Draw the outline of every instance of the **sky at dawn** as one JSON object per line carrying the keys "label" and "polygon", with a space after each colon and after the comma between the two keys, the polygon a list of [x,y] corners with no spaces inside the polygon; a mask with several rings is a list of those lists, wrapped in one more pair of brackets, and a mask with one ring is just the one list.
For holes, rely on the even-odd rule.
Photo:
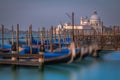
{"label": "sky at dawn", "polygon": [[16,26],[16,24],[20,24],[20,29],[23,30],[28,29],[29,25],[32,24],[34,28],[32,29],[37,30],[39,26],[40,28],[44,27],[48,28],[53,25],[55,27],[60,23],[71,22],[71,21],[66,14],[67,12],[70,16],[73,11],[75,14],[75,24],[78,25],[80,21],[80,17],[83,16],[88,16],[89,19],[91,15],[92,15],[94,10],[97,10],[98,14],[101,18],[101,19],[104,23],[105,26],[116,25],[120,25],[120,0],[0,0],[0,24],[4,24],[5,26],[6,27],[11,28],[12,25]]}

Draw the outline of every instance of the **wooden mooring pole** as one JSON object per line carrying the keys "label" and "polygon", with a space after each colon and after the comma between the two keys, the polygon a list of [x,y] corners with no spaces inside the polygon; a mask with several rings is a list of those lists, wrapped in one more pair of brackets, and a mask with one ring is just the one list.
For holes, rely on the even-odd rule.
{"label": "wooden mooring pole", "polygon": [[98,46],[97,37],[97,33],[94,29],[94,39],[93,44],[94,48],[93,57],[96,57],[94,58],[99,57],[98,52],[97,54],[98,50]]}
{"label": "wooden mooring pole", "polygon": [[4,25],[2,25],[2,48],[4,48]]}
{"label": "wooden mooring pole", "polygon": [[47,41],[47,49],[49,49],[49,31],[47,29],[47,35],[46,33]]}
{"label": "wooden mooring pole", "polygon": [[40,34],[41,42],[39,54],[40,56],[38,59],[39,64],[40,62],[39,69],[42,70],[44,69],[44,55],[45,49],[44,45],[45,37],[44,39],[45,35],[44,36],[45,33],[45,28],[43,27],[41,32],[40,30]]}
{"label": "wooden mooring pole", "polygon": [[56,28],[54,28],[54,41],[56,41]]}
{"label": "wooden mooring pole", "polygon": [[64,29],[63,32],[63,42],[66,43],[66,29]]}
{"label": "wooden mooring pole", "polygon": [[45,28],[43,26],[41,33],[41,41],[42,43],[40,44],[44,45],[45,39]]}
{"label": "wooden mooring pole", "polygon": [[73,36],[72,41],[74,41],[74,12],[72,12],[72,38]]}
{"label": "wooden mooring pole", "polygon": [[39,53],[40,57],[38,59],[39,64],[40,62],[39,69],[43,70],[44,68],[44,55],[45,49],[44,45],[41,45],[40,48],[40,52]]}
{"label": "wooden mooring pole", "polygon": [[70,30],[67,30],[67,38],[70,39]]}
{"label": "wooden mooring pole", "polygon": [[30,26],[29,29],[27,33],[28,37],[28,46],[30,46]]}
{"label": "wooden mooring pole", "polygon": [[[17,53],[16,43],[14,42],[14,26],[12,25],[12,54],[16,54]],[[16,57],[12,56],[12,58],[11,59],[12,61],[16,61]],[[16,32],[18,32],[16,31]],[[16,34],[17,34],[17,33]]]}
{"label": "wooden mooring pole", "polygon": [[79,32],[80,31],[76,30],[76,39],[75,44],[76,42],[76,47],[79,48],[80,46],[79,44],[80,40],[79,42],[79,37],[78,36]]}
{"label": "wooden mooring pole", "polygon": [[60,39],[61,41],[60,31],[59,29],[58,34],[58,40],[59,48],[59,52],[61,49],[61,43]]}
{"label": "wooden mooring pole", "polygon": [[43,31],[41,29],[40,34],[41,45],[43,45]]}
{"label": "wooden mooring pole", "polygon": [[38,36],[37,40],[38,38],[37,43],[37,50],[39,48],[38,45],[39,47],[40,35],[40,28],[38,28],[38,32],[37,36],[38,34],[37,38]]}
{"label": "wooden mooring pole", "polygon": [[29,27],[29,30],[30,40],[29,44],[30,42],[30,54],[32,54],[32,23]]}
{"label": "wooden mooring pole", "polygon": [[19,24],[17,24],[16,35],[16,42],[17,54],[19,51]]}
{"label": "wooden mooring pole", "polygon": [[51,26],[50,33],[50,52],[53,52],[53,26]]}
{"label": "wooden mooring pole", "polygon": [[12,24],[12,46],[14,43],[14,26]]}
{"label": "wooden mooring pole", "polygon": [[[19,51],[19,24],[17,24],[16,35],[16,43],[14,42],[12,42],[12,54],[17,54]],[[12,56],[11,60],[12,58],[12,61],[16,61],[17,59],[17,57]],[[14,37],[14,33],[13,32],[14,32],[13,27],[12,25],[12,39],[12,41]],[[13,66],[14,66],[14,65],[13,64]]]}
{"label": "wooden mooring pole", "polygon": [[26,36],[26,44],[28,47],[28,32],[30,31],[27,31]]}

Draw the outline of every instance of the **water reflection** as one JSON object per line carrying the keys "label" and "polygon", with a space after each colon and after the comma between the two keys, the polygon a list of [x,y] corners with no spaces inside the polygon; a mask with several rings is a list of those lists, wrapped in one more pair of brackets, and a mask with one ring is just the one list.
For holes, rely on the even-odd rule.
{"label": "water reflection", "polygon": [[18,75],[19,71],[16,66],[12,66],[11,72],[12,74],[12,80],[18,80]]}
{"label": "water reflection", "polygon": [[[44,66],[44,70],[39,70],[38,67],[19,67],[13,68],[10,66],[0,66],[0,76],[1,80],[111,80],[116,79],[120,80],[119,73],[120,75],[120,51],[115,51],[117,52],[112,51],[106,52],[104,51],[100,53],[100,57],[98,58],[96,58],[88,57],[81,61],[74,61],[73,63],[69,64],[50,65],[46,65]],[[115,58],[115,60],[112,59]],[[117,61],[116,59],[117,57]]]}
{"label": "water reflection", "polygon": [[78,80],[82,77],[78,76],[79,75],[82,73],[82,70],[90,66],[91,64],[92,66],[93,61],[91,60],[92,61],[86,60],[82,61],[80,61],[74,62],[70,64],[65,64],[53,65],[55,66],[52,65],[46,66],[46,71],[49,71],[51,73],[56,73],[56,74],[61,76],[64,75],[63,77],[64,77],[63,79],[62,76],[60,79],[55,78],[58,80],[62,80],[61,79],[64,80]]}

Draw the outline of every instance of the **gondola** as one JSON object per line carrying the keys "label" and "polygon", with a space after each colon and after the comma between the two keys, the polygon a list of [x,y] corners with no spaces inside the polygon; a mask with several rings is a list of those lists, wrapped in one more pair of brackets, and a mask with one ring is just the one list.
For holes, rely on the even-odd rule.
{"label": "gondola", "polygon": [[4,44],[2,48],[2,45],[0,43],[0,52],[7,53],[10,51],[11,45],[8,44]]}
{"label": "gondola", "polygon": [[45,51],[44,56],[44,63],[47,64],[55,64],[64,63],[68,63],[71,59],[72,55],[70,50],[68,49],[64,49],[59,52],[52,52],[46,53]]}
{"label": "gondola", "polygon": [[[47,51],[44,52],[44,64],[56,64],[63,63],[67,63],[71,60],[73,55],[72,54],[71,50],[67,48],[63,48],[62,50],[58,51],[51,52]],[[22,54],[26,54],[27,53],[28,54],[30,50],[29,49],[31,48],[26,48],[28,47],[25,48],[21,51],[18,53]],[[80,54],[78,49],[76,49],[76,55],[75,59],[79,58],[77,56]],[[33,53],[34,54],[38,54],[38,52],[34,49],[32,49]],[[26,53],[26,51],[27,51],[27,52]],[[31,59],[31,58],[30,57],[30,59]],[[27,58],[27,60],[28,60],[28,59]],[[73,58],[73,60],[74,60],[74,59]]]}
{"label": "gondola", "polygon": [[7,53],[11,50],[10,49],[4,48],[0,48],[0,52]]}
{"label": "gondola", "polygon": [[[47,51],[44,51],[44,64],[56,64],[65,63],[69,63],[73,61],[74,60],[78,59],[80,54],[80,53],[79,49],[75,49],[75,53],[76,51],[75,55],[76,55],[74,58],[72,52],[70,48],[62,48],[59,52],[58,50],[56,51],[51,52]],[[28,46],[23,46],[25,47],[20,47],[22,48],[21,51],[20,50],[18,54],[30,54],[30,47]],[[40,51],[40,49],[36,48],[32,48],[32,54],[38,54]],[[29,58],[20,58],[18,59],[27,60],[34,60],[38,61],[37,58],[32,57],[34,58],[29,57],[31,58],[27,57]]]}
{"label": "gondola", "polygon": [[[78,49],[76,49],[76,56],[74,58],[73,56],[71,50],[68,50],[69,51],[62,55],[56,57],[55,56],[50,58],[45,58],[44,61],[45,64],[59,64],[59,63],[69,63],[71,61],[72,62],[73,60],[77,60],[80,57],[80,53],[79,53]],[[60,52],[61,54],[64,53],[63,51],[65,51],[64,50]],[[56,54],[56,52],[55,53]],[[66,49],[67,50],[67,49]],[[45,56],[46,57],[46,56]],[[73,58],[73,59],[72,59]],[[71,60],[72,60],[72,61]]]}
{"label": "gondola", "polygon": [[[49,52],[49,51],[46,51],[44,52],[44,64],[59,64],[59,63],[69,63],[70,60],[72,62],[74,60],[78,59],[80,57],[80,52],[79,49],[75,49],[76,55],[74,58],[71,49],[68,49],[68,48],[62,48],[60,51]],[[21,52],[19,52],[20,54],[26,54],[26,53],[29,53],[30,49],[29,47],[24,47],[24,49]],[[38,54],[38,52],[40,50],[32,49],[33,52],[33,54]],[[31,59],[31,58],[30,58]],[[72,60],[72,61],[71,60]]]}

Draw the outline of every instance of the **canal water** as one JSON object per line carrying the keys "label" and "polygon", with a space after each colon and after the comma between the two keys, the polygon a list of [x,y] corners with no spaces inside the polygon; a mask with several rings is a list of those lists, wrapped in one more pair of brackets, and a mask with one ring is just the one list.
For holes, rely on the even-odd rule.
{"label": "canal water", "polygon": [[10,66],[0,65],[0,80],[120,80],[120,51],[103,51],[99,53],[100,55],[100,57],[96,59],[91,57],[86,57],[84,60],[80,61],[75,61],[69,64],[63,64],[49,65],[45,65],[43,71],[38,69],[38,67],[18,67],[15,69],[14,69]]}

